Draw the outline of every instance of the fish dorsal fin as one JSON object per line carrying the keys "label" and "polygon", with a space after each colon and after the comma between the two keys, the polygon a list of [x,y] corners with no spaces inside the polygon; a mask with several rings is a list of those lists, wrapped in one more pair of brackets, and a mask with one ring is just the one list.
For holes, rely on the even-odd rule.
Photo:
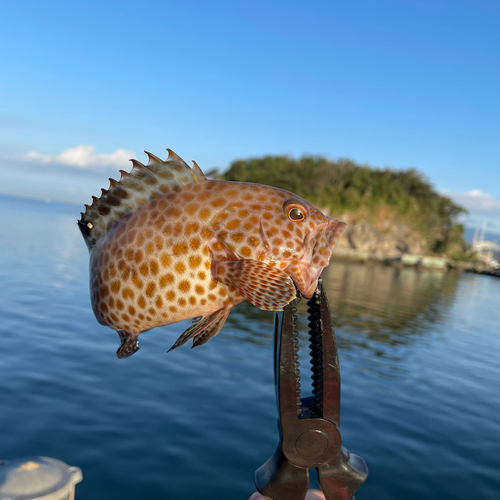
{"label": "fish dorsal fin", "polygon": [[96,243],[107,231],[111,227],[124,216],[133,212],[153,198],[186,185],[205,181],[206,179],[203,173],[195,162],[192,169],[177,155],[172,150],[168,149],[168,159],[164,161],[150,153],[146,152],[150,161],[145,165],[136,160],[132,160],[133,167],[130,173],[120,170],[121,176],[119,181],[110,178],[110,185],[107,190],[103,189],[100,198],[93,196],[93,201],[91,205],[85,205],[86,209],[78,223],[81,232],[89,249],[93,248]]}

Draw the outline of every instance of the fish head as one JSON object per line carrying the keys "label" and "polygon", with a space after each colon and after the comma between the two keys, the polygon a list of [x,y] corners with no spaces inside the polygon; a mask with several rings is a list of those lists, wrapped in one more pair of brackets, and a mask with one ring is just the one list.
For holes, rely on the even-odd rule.
{"label": "fish head", "polygon": [[286,201],[283,205],[283,214],[289,220],[285,223],[295,237],[294,241],[295,245],[291,256],[284,262],[288,264],[284,270],[293,280],[302,295],[309,299],[317,288],[318,279],[323,269],[328,265],[336,243],[346,226],[344,222],[328,217],[310,203],[298,197],[294,197]]}
{"label": "fish head", "polygon": [[[237,203],[239,214],[243,214],[241,222],[234,220],[232,214],[227,218],[223,234],[225,241],[238,259],[247,258],[258,260],[277,268],[290,276],[303,296],[310,299],[316,288],[318,279],[323,269],[328,265],[337,240],[346,227],[344,222],[328,217],[309,202],[290,192],[278,188],[240,183],[240,192],[243,203],[248,192],[254,197],[241,211],[241,202]],[[232,226],[237,226],[237,230],[232,230]],[[243,227],[245,232],[240,232]]]}

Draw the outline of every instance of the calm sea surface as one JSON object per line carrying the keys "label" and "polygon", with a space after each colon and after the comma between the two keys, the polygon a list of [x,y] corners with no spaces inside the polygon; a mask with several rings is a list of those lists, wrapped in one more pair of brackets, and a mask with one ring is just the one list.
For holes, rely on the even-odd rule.
{"label": "calm sea surface", "polygon": [[[274,451],[277,441],[275,397],[272,368],[272,315],[245,303],[234,309],[220,335],[198,349],[180,348],[168,354],[167,350],[188,323],[159,328],[140,336],[141,350],[129,359],[117,360],[118,334],[96,322],[90,307],[88,289],[88,252],[75,223],[80,207],[0,197],[0,459],[37,455],[51,456],[82,468],[84,480],[77,487],[76,500],[201,499],[247,500],[253,490],[253,473]],[[492,277],[332,262],[324,276],[336,328],[342,375],[341,431],[344,445],[367,461],[370,476],[356,494],[357,500],[468,500],[500,498],[500,280]],[[306,314],[302,308],[302,345],[306,345]]]}

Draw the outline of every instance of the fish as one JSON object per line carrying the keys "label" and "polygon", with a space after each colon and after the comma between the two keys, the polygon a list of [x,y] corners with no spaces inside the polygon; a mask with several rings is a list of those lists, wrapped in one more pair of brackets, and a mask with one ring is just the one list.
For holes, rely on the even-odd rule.
{"label": "fish", "polygon": [[110,185],[86,207],[77,223],[89,250],[89,277],[91,305],[98,322],[117,331],[121,342],[116,354],[119,359],[127,358],[139,350],[138,335],[144,331],[192,318],[192,324],[176,341],[169,351],[192,339],[193,347],[201,345],[219,333],[233,307],[246,300],[262,310],[279,311],[300,293],[308,299],[314,294],[320,273],[328,264],[337,240],[346,227],[344,222],[328,217],[306,200],[285,190],[260,184],[207,179],[194,160],[192,168],[168,148],[168,158],[164,161],[149,152],[147,165],[133,159],[131,172],[121,171],[120,181],[109,178]]}

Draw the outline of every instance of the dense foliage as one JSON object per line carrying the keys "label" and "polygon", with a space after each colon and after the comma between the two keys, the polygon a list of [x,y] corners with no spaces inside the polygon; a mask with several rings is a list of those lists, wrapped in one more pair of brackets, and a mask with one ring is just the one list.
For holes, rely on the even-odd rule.
{"label": "dense foliage", "polygon": [[266,156],[266,157],[235,161],[221,177],[230,180],[261,183],[283,188],[297,194],[321,207],[327,207],[334,213],[356,212],[363,207],[374,208],[384,205],[396,213],[398,219],[409,224],[421,232],[427,243],[429,251],[437,253],[455,253],[463,251],[463,226],[458,223],[458,217],[467,210],[455,204],[448,198],[439,194],[421,173],[414,169],[404,170],[376,169],[347,160],[330,161],[321,157],[308,156],[297,160],[283,156]]}

